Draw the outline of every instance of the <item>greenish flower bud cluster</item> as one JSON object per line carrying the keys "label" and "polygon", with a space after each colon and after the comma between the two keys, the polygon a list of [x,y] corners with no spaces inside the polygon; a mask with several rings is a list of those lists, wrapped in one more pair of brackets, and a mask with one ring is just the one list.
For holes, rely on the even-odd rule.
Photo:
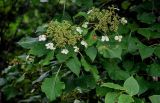
{"label": "greenish flower bud cluster", "polygon": [[108,10],[103,9],[103,10],[98,9],[100,8],[92,8],[88,14],[89,21],[95,22],[95,30],[100,30],[106,33],[107,32],[111,31],[115,31],[115,33],[118,29],[118,28],[120,21],[119,19],[121,18],[116,14],[114,6],[110,7],[109,6]]}
{"label": "greenish flower bud cluster", "polygon": [[49,38],[51,38],[54,43],[55,43],[56,47],[61,47],[59,48],[64,47],[67,45],[72,45],[74,46],[77,42],[79,39],[80,41],[81,35],[79,35],[76,31],[76,27],[72,25],[69,21],[65,21],[65,20],[61,22],[56,21],[52,21],[48,24],[48,28],[46,33]]}

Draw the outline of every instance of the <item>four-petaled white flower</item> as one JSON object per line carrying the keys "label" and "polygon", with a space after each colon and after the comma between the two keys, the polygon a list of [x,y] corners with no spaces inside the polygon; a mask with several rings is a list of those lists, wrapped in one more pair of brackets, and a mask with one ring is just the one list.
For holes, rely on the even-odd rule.
{"label": "four-petaled white flower", "polygon": [[81,45],[85,46],[87,48],[88,45],[87,42],[86,43],[83,39],[81,42]]}
{"label": "four-petaled white flower", "polygon": [[41,35],[38,37],[38,41],[46,41],[46,35]]}
{"label": "four-petaled white flower", "polygon": [[86,13],[89,14],[93,11],[91,10],[90,10]]}
{"label": "four-petaled white flower", "polygon": [[121,20],[120,20],[123,25],[127,23],[127,20],[123,17],[122,16]]}
{"label": "four-petaled white flower", "polygon": [[119,36],[115,36],[114,39],[120,42],[121,42],[122,38],[122,36],[120,34]]}
{"label": "four-petaled white flower", "polygon": [[74,52],[79,52],[79,48],[76,46],[72,47],[74,48]]}
{"label": "four-petaled white flower", "polygon": [[89,23],[90,22],[85,22],[82,26],[83,28],[87,28]]}
{"label": "four-petaled white flower", "polygon": [[79,27],[76,27],[76,31],[80,34],[82,34],[83,30]]}
{"label": "four-petaled white flower", "polygon": [[102,36],[101,40],[102,42],[106,41],[110,41],[109,40],[108,36]]}
{"label": "four-petaled white flower", "polygon": [[46,49],[55,50],[57,48],[55,48],[53,43],[47,43],[46,45],[45,43]]}
{"label": "four-petaled white flower", "polygon": [[68,54],[69,53],[68,49],[62,49],[61,53],[64,54]]}

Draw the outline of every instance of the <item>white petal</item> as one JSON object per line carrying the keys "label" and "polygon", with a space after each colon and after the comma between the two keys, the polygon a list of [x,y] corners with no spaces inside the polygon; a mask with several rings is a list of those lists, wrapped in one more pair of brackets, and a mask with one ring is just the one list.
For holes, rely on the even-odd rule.
{"label": "white petal", "polygon": [[89,45],[83,40],[81,42],[81,46],[82,45],[86,47]]}
{"label": "white petal", "polygon": [[109,41],[109,40],[108,36],[105,36],[105,41]]}
{"label": "white petal", "polygon": [[122,24],[126,24],[128,21],[123,17],[122,19],[121,17],[121,22]]}
{"label": "white petal", "polygon": [[72,47],[74,48],[74,52],[79,52],[79,48],[76,46]]}
{"label": "white petal", "polygon": [[89,14],[93,11],[91,10],[90,10],[86,13]]}
{"label": "white petal", "polygon": [[117,36],[115,36],[114,39],[117,40],[120,38]]}
{"label": "white petal", "polygon": [[101,41],[104,42],[105,40],[105,36],[102,36]]}
{"label": "white petal", "polygon": [[41,35],[38,37],[38,41],[45,41],[46,39],[46,35]]}
{"label": "white petal", "polygon": [[85,22],[82,26],[83,28],[87,28],[89,23],[87,22]]}
{"label": "white petal", "polygon": [[62,49],[61,53],[64,54],[68,54],[70,52],[66,49]]}
{"label": "white petal", "polygon": [[46,49],[55,50],[57,48],[55,48],[53,43],[47,43],[46,45],[45,43]]}
{"label": "white petal", "polygon": [[120,35],[119,38],[122,39],[122,35]]}
{"label": "white petal", "polygon": [[79,27],[76,27],[76,31],[80,34],[82,34],[83,30]]}

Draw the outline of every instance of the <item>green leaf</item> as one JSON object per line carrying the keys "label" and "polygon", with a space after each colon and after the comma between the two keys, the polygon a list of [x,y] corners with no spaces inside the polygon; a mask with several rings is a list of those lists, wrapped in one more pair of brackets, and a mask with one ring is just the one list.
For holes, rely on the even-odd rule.
{"label": "green leaf", "polygon": [[44,92],[49,100],[52,101],[53,101],[57,98],[55,97],[59,97],[61,95],[62,91],[65,87],[65,84],[64,83],[60,81],[58,77],[52,77],[50,78],[46,78],[42,83],[41,88],[42,92]]}
{"label": "green leaf", "polygon": [[88,17],[86,12],[78,12],[78,14],[77,14],[72,18],[76,19],[78,17],[84,17],[86,20]]}
{"label": "green leaf", "polygon": [[95,58],[96,58],[97,54],[97,49],[96,48],[92,46],[92,47],[87,48],[85,52],[86,52],[86,53],[90,58],[93,62]]}
{"label": "green leaf", "polygon": [[110,78],[114,80],[125,80],[129,77],[130,77],[129,73],[123,70],[121,70],[115,62],[111,62],[107,61],[103,63],[104,67],[109,75]]}
{"label": "green leaf", "polygon": [[155,76],[159,77],[160,75],[160,64],[154,63],[150,65],[148,72],[151,76]]}
{"label": "green leaf", "polygon": [[120,24],[118,30],[118,32],[120,35],[129,33],[129,27],[128,29],[127,25]]}
{"label": "green leaf", "polygon": [[93,5],[93,0],[77,0],[75,3],[79,6],[81,6],[87,8],[91,8]]}
{"label": "green leaf", "polygon": [[130,60],[126,59],[128,60],[123,60],[123,64],[122,65],[125,70],[130,72],[133,68],[134,66],[134,62]]}
{"label": "green leaf", "polygon": [[66,62],[67,67],[74,73],[78,76],[79,76],[81,64],[78,59],[79,58],[75,57],[70,59]]}
{"label": "green leaf", "polygon": [[134,102],[135,101],[134,103],[144,103],[144,102],[145,101],[140,98],[134,98]]}
{"label": "green leaf", "polygon": [[94,89],[96,86],[96,82],[93,76],[91,75],[82,75],[84,76],[79,76],[81,77],[77,78],[75,82],[76,86],[82,88],[83,90],[87,90]]}
{"label": "green leaf", "polygon": [[12,86],[12,85],[8,85],[4,87],[3,86],[2,91],[6,97],[7,100],[9,100],[15,97],[17,97],[15,96],[19,93],[18,92],[15,87]]}
{"label": "green leaf", "polygon": [[[40,42],[39,43],[35,43],[33,47],[30,49],[29,54],[30,54],[40,57],[48,53],[50,50],[47,50],[44,43]],[[54,51],[53,50],[53,52],[54,52]]]}
{"label": "green leaf", "polygon": [[124,83],[124,87],[126,88],[126,92],[130,95],[132,96],[138,94],[139,90],[139,84],[138,83],[133,77],[129,77]]}
{"label": "green leaf", "polygon": [[151,56],[152,56],[153,52],[154,52],[154,48],[146,46],[142,44],[138,45],[139,50],[140,54],[140,55],[142,59],[143,60]]}
{"label": "green leaf", "polygon": [[50,59],[51,61],[54,57],[54,52],[53,51],[49,51],[51,52],[47,53],[46,57],[39,62],[39,64],[40,64],[44,66],[50,64]]}
{"label": "green leaf", "polygon": [[44,25],[37,27],[36,33],[41,33],[41,34],[46,32],[46,28],[49,26],[45,24],[46,25]]}
{"label": "green leaf", "polygon": [[146,12],[143,13],[138,15],[137,18],[139,20],[144,23],[150,24],[155,22],[156,18],[156,16],[152,13],[144,13]]}
{"label": "green leaf", "polygon": [[121,6],[124,10],[128,9],[131,4],[132,3],[127,0],[126,0],[122,2]]}
{"label": "green leaf", "polygon": [[159,59],[160,57],[160,46],[157,46],[155,49],[154,53]]}
{"label": "green leaf", "polygon": [[16,80],[16,83],[22,82],[25,78],[25,72],[23,75]]}
{"label": "green leaf", "polygon": [[69,58],[72,56],[68,54],[66,55],[67,54],[58,53],[56,56],[57,59],[59,63],[62,63],[69,59]]}
{"label": "green leaf", "polygon": [[96,89],[96,95],[99,96],[105,96],[106,94],[106,93],[114,91],[112,89],[104,87],[97,86]]}
{"label": "green leaf", "polygon": [[134,101],[134,99],[130,96],[125,94],[121,94],[118,99],[118,103],[133,103]]}
{"label": "green leaf", "polygon": [[95,80],[98,81],[100,78],[99,73],[96,67],[97,66],[91,66],[92,68],[91,67],[90,71],[92,74]]}
{"label": "green leaf", "polygon": [[94,45],[97,41],[97,37],[95,31],[94,30],[92,31],[88,34],[87,33],[87,37],[86,41],[88,44],[88,46],[90,46]]}
{"label": "green leaf", "polygon": [[38,40],[37,38],[25,37],[23,38],[18,42],[17,43],[24,48],[28,49],[32,48],[35,44],[36,42],[37,44]]}
{"label": "green leaf", "polygon": [[139,95],[146,92],[149,88],[149,86],[148,82],[141,77],[136,77],[136,79],[139,85],[139,91],[138,95]]}
{"label": "green leaf", "polygon": [[146,28],[139,28],[137,31],[137,32],[148,39],[149,39],[152,33],[152,31],[150,29]]}
{"label": "green leaf", "polygon": [[138,49],[136,43],[137,45],[137,39],[132,37],[129,37],[128,42],[127,40],[128,47],[127,48],[128,52],[133,53]]}
{"label": "green leaf", "polygon": [[148,39],[153,39],[160,38],[159,32],[155,31],[154,32],[152,28],[139,28],[137,31],[137,32]]}
{"label": "green leaf", "polygon": [[106,94],[105,99],[105,103],[115,103],[117,101],[118,97],[118,93],[112,92],[110,92]]}
{"label": "green leaf", "polygon": [[6,79],[2,78],[0,78],[0,87],[4,85],[7,81]]}
{"label": "green leaf", "polygon": [[110,83],[103,83],[101,86],[110,88],[120,90],[125,90],[123,87],[118,84]]}
{"label": "green leaf", "polygon": [[91,67],[84,58],[83,56],[81,59],[81,63],[84,68],[85,71],[90,71]]}
{"label": "green leaf", "polygon": [[98,50],[100,54],[101,54],[106,58],[117,58],[121,59],[122,49],[120,45],[115,46],[117,47],[109,48],[103,45],[99,45],[101,46],[98,46]]}
{"label": "green leaf", "polygon": [[153,103],[160,103],[160,95],[153,95],[149,97],[150,101]]}

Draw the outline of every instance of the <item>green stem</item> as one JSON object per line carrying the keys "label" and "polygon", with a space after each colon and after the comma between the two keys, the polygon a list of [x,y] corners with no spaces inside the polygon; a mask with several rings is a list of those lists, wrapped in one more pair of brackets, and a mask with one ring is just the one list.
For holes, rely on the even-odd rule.
{"label": "green stem", "polygon": [[66,0],[64,1],[63,10],[63,18],[65,14],[66,3]]}

